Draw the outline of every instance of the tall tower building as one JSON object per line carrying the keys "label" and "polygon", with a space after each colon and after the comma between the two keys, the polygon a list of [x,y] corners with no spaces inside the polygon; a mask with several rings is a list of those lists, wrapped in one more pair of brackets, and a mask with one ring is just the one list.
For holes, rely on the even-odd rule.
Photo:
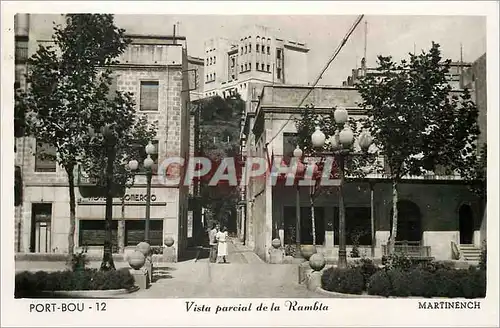
{"label": "tall tower building", "polygon": [[263,26],[254,25],[245,27],[240,31],[239,36],[236,40],[232,40],[221,38],[213,38],[205,42],[205,75],[204,96],[227,96],[234,92],[238,92],[245,101],[255,93],[249,86],[259,84],[283,84],[306,85],[308,81],[307,56],[309,50],[305,43],[279,37],[275,31]]}

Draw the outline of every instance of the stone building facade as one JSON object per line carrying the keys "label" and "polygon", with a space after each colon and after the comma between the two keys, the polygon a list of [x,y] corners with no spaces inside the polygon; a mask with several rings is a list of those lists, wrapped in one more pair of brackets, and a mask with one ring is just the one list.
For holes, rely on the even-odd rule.
{"label": "stone building facade", "polygon": [[[398,240],[414,243],[427,254],[437,259],[453,259],[451,243],[478,248],[484,238],[480,231],[485,228],[484,206],[476,195],[472,193],[459,177],[443,175],[437,172],[422,177],[408,176],[400,183]],[[302,243],[312,243],[312,226],[310,218],[310,203],[308,187],[285,186],[281,184],[272,185],[272,177],[264,179],[251,179],[245,194],[245,215],[241,216],[242,231],[239,236],[262,258],[268,260],[272,239],[279,238],[283,245],[295,244],[296,214],[297,202],[301,213],[300,239]],[[277,85],[264,87],[256,102],[252,115],[247,115],[243,131],[246,157],[267,158],[270,165],[276,159],[279,163],[283,157],[292,156],[296,131],[294,119],[298,113],[297,106],[309,90],[307,86]],[[389,237],[392,213],[391,184],[383,174],[371,174],[364,178],[345,184],[346,228],[348,253],[352,246],[352,236],[358,229],[364,231],[360,241],[360,251],[370,257],[372,241],[371,230],[373,221],[375,256],[380,257]],[[336,257],[338,253],[338,188],[327,187],[315,198],[316,238],[318,247],[328,258]],[[346,108],[352,117],[362,117],[365,113],[356,105],[362,99],[354,86],[336,87],[315,87],[303,104],[314,104],[316,111],[328,113],[333,106]],[[379,160],[383,166],[383,157]]]}
{"label": "stone building facade", "polygon": [[277,31],[264,26],[251,25],[243,28],[238,32],[239,38],[232,40],[218,37],[207,40],[205,44],[204,92],[205,96],[213,96],[217,95],[224,97],[236,92],[240,94],[243,100],[247,100],[252,91],[251,84],[308,84],[308,66],[307,55],[309,51],[305,43],[280,36]]}
{"label": "stone building facade", "polygon": [[[153,142],[157,147],[156,163],[160,163],[169,156],[187,157],[190,152],[190,115],[189,110],[190,96],[187,49],[184,37],[130,35],[132,42],[119,59],[119,64],[114,67],[112,89],[134,93],[138,115],[146,115],[149,122],[158,121],[157,138]],[[69,224],[69,193],[66,171],[54,162],[43,160],[37,156],[36,141],[30,137],[16,138],[16,165],[21,170],[23,194],[22,201],[16,208],[16,253],[67,253]],[[152,246],[162,246],[167,235],[173,237],[177,256],[187,247],[189,234],[188,211],[189,187],[179,186],[165,186],[153,173],[151,195],[151,228],[150,237]],[[121,243],[125,245],[125,249],[131,249],[144,238],[144,220],[146,208],[146,176],[138,173],[132,188],[126,190],[123,199],[115,198],[113,204],[113,242],[115,249]],[[86,245],[89,252],[102,252],[104,233],[105,199],[90,196],[82,192],[87,185],[82,170],[75,170],[76,191],[76,231],[74,237],[76,248]],[[123,240],[118,241],[118,232],[122,228]],[[33,44],[31,55],[37,43],[36,39],[29,42]],[[27,25],[24,29],[29,30],[35,27]]]}

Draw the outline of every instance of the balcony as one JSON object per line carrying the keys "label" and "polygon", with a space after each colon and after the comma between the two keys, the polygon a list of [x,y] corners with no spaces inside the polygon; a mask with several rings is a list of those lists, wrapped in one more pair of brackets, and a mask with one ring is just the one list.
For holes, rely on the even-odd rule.
{"label": "balcony", "polygon": [[[419,241],[414,242],[412,241],[397,241],[394,249],[394,253],[400,255],[405,255],[411,258],[416,259],[431,259],[431,246],[422,246]],[[382,255],[385,256],[389,255],[388,245],[382,245]]]}

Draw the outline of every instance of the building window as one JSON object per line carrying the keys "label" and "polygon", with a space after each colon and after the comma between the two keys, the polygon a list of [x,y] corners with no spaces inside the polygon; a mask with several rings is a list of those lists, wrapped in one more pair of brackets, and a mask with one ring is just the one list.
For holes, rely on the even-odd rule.
{"label": "building window", "polygon": [[289,133],[285,132],[284,134],[283,132],[283,157],[286,163],[290,163],[289,162],[293,156],[293,152],[295,149],[297,145],[298,140],[298,136],[297,133]]}
{"label": "building window", "polygon": [[213,78],[215,81],[216,77],[216,73],[214,73]]}
{"label": "building window", "polygon": [[257,62],[256,65],[256,70],[259,70],[259,62]]}
{"label": "building window", "polygon": [[267,68],[267,72],[270,72],[270,66],[268,63]]}
{"label": "building window", "polygon": [[281,59],[282,55],[282,49],[277,49],[277,59]]}
{"label": "building window", "polygon": [[265,65],[263,62],[261,65],[261,70],[264,71],[265,69]]}
{"label": "building window", "polygon": [[251,53],[252,47],[251,46],[253,45],[249,44],[248,47],[249,51],[248,49],[248,52]]}
{"label": "building window", "polygon": [[270,55],[270,46],[267,46],[267,54]]}
{"label": "building window", "polygon": [[283,78],[280,76],[282,75],[281,72],[281,68],[277,68],[277,78],[279,79]]}
{"label": "building window", "polygon": [[213,63],[215,66],[216,62],[216,58],[214,55],[213,59]]}
{"label": "building window", "polygon": [[56,149],[54,146],[44,143],[37,143],[36,147],[35,164],[35,172],[56,172],[56,165],[57,167],[56,158]]}
{"label": "building window", "polygon": [[260,44],[256,44],[256,52],[258,53],[260,52],[259,48],[260,50],[259,45]]}
{"label": "building window", "polygon": [[208,67],[209,63],[209,58],[207,58],[206,60],[206,64]]}
{"label": "building window", "polygon": [[15,63],[26,63],[26,62],[28,58],[28,41],[16,41],[15,44]]}
{"label": "building window", "polygon": [[[79,246],[104,246],[105,234],[105,220],[79,220]],[[117,252],[118,248],[117,227],[118,220],[114,220],[111,222],[112,242],[113,252]]]}
{"label": "building window", "polygon": [[248,67],[246,63],[245,64],[245,71],[247,70],[247,66]]}
{"label": "building window", "polygon": [[231,67],[234,67],[235,65],[235,58],[233,58],[235,57],[231,58]]}
{"label": "building window", "polygon": [[235,75],[233,73],[231,76],[232,80],[235,80]]}
{"label": "building window", "polygon": [[[140,242],[144,241],[145,226],[145,222],[142,220],[129,220],[125,222],[125,246],[135,246]],[[150,245],[155,246],[161,246],[163,243],[163,220],[156,220],[152,219],[150,222]]]}
{"label": "building window", "polygon": [[147,111],[157,111],[158,109],[159,85],[159,81],[141,81],[140,92],[140,110]]}
{"label": "building window", "polygon": [[249,63],[248,66],[248,70],[251,70],[252,68],[252,63]]}
{"label": "building window", "polygon": [[240,70],[242,72],[244,71],[244,67],[242,64]]}

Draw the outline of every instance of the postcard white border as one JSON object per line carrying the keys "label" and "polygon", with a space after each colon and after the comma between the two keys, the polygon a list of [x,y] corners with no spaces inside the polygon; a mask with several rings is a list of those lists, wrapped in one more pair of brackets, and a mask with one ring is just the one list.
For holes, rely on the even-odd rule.
{"label": "postcard white border", "polygon": [[[498,104],[498,58],[499,37],[498,28],[498,2],[474,1],[464,2],[442,1],[382,2],[372,1],[336,2],[253,2],[220,1],[184,2],[93,2],[61,1],[5,2],[1,4],[2,18],[2,87],[1,91],[2,107],[2,146],[1,187],[2,212],[1,229],[2,233],[1,326],[8,326],[128,326],[187,326],[191,325],[216,326],[265,326],[269,325],[292,326],[351,326],[355,325],[374,326],[471,326],[498,326],[498,200]],[[159,300],[108,300],[106,313],[89,312],[65,314],[43,313],[30,314],[28,309],[33,300],[15,300],[8,294],[13,294],[14,260],[14,215],[12,186],[14,177],[13,152],[13,101],[14,61],[13,14],[17,12],[38,13],[99,12],[139,14],[180,14],[278,14],[282,15],[303,14],[356,15],[362,11],[367,15],[487,15],[488,127],[488,197],[493,200],[488,203],[488,291],[487,298],[481,301],[481,310],[418,310],[418,301],[414,299],[317,299],[331,308],[328,312],[236,312],[217,315],[210,313],[186,313],[185,300],[179,299]],[[198,299],[198,303],[214,306],[218,304],[236,305],[250,302],[283,303],[284,299]],[[75,300],[77,302],[94,303],[98,300]],[[304,303],[315,301],[307,299]]]}

